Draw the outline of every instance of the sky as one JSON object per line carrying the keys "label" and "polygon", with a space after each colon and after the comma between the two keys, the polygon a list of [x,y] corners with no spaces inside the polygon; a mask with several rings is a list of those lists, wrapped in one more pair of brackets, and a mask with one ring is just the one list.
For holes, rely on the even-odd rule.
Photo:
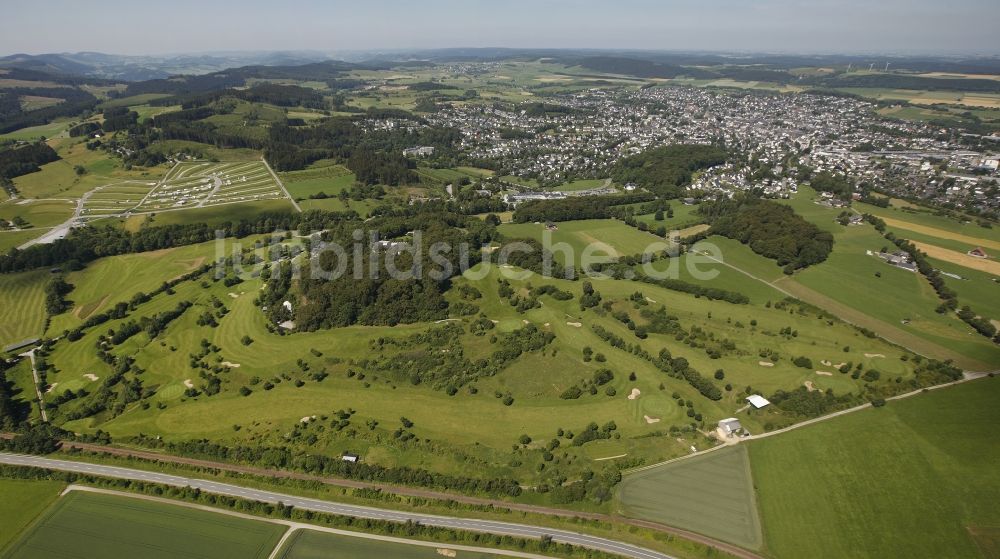
{"label": "sky", "polygon": [[970,54],[1000,55],[1000,1],[996,0],[369,0],[257,0],[140,2],[121,0],[36,0],[10,2],[0,10],[0,54],[94,51],[118,54],[154,54],[220,51],[315,50],[324,52],[462,47],[585,48],[807,53]]}

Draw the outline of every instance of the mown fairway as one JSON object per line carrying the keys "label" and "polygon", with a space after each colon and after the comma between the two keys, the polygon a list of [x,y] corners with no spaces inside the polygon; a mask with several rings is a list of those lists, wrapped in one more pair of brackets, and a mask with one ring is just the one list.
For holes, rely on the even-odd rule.
{"label": "mown fairway", "polygon": [[451,549],[445,544],[416,545],[347,536],[310,530],[300,530],[291,535],[277,557],[281,559],[380,559],[395,558],[418,559],[439,559],[443,557],[454,557],[460,559],[491,559],[499,556],[487,553],[464,551]]}
{"label": "mown fairway", "polygon": [[62,482],[45,481],[1,479],[0,484],[0,551],[4,550],[23,530],[57,498],[64,486]]}
{"label": "mown fairway", "polygon": [[[805,354],[817,363],[850,361],[880,368],[886,379],[913,375],[899,350],[815,314],[765,307],[763,301],[750,305],[732,305],[629,281],[594,282],[604,299],[641,322],[637,307],[624,301],[639,290],[652,310],[664,305],[686,325],[713,331],[717,337],[733,340],[739,350],[716,359],[666,334],[652,334],[640,343],[653,355],[666,348],[708,376],[720,368],[734,388],[716,402],[700,396],[687,382],[666,376],[647,361],[607,345],[592,329],[596,324],[626,339],[637,339],[625,326],[606,313],[580,312],[578,300],[560,301],[543,295],[540,306],[520,314],[498,295],[499,269],[486,275],[455,280],[477,288],[483,295],[475,303],[501,334],[532,324],[557,336],[547,350],[523,354],[498,376],[477,380],[475,394],[464,389],[454,396],[392,376],[391,372],[374,372],[363,379],[348,374],[353,360],[392,355],[392,350],[373,350],[372,341],[382,337],[397,338],[445,327],[426,323],[393,327],[358,327],[280,336],[267,332],[265,318],[253,301],[261,283],[253,278],[228,288],[220,282],[188,281],[140,306],[133,316],[153,316],[187,300],[196,303],[153,342],[141,333],[121,346],[143,368],[142,383],[154,392],[147,407],[135,402],[116,414],[105,412],[68,423],[64,414],[79,408],[81,402],[71,402],[51,412],[56,422],[81,433],[101,428],[118,437],[158,434],[171,441],[205,437],[218,441],[288,444],[281,434],[297,427],[302,437],[316,436],[308,450],[334,456],[345,450],[361,453],[369,463],[426,467],[450,473],[468,472],[473,465],[481,475],[537,475],[541,446],[561,429],[578,431],[590,422],[615,422],[622,437],[575,446],[568,440],[558,451],[560,464],[569,471],[603,466],[597,459],[619,457],[651,463],[687,452],[690,445],[706,446],[701,437],[667,437],[668,429],[693,422],[671,394],[693,402],[709,423],[731,415],[742,406],[745,387],[767,394],[812,382],[816,388],[854,392],[862,383],[842,374],[823,376],[791,364],[792,357]],[[156,259],[143,254],[107,258],[68,278],[79,287],[69,296],[79,305],[103,309],[189,269],[211,244],[168,251]],[[67,390],[97,391],[113,369],[95,354],[97,338],[124,321],[112,320],[75,342],[59,341],[50,357],[49,383],[58,384],[46,399],[50,401]],[[189,362],[204,338],[221,348],[213,360],[237,365],[222,374],[222,392],[214,396],[184,396],[188,384],[200,388],[204,381]],[[615,372],[613,396],[603,391],[568,400],[559,396],[604,366]],[[358,411],[351,423],[379,422],[376,428],[348,437],[323,429],[323,416],[348,407]],[[488,358],[497,347],[490,337],[471,334],[468,317],[460,322],[463,351],[472,359]],[[402,414],[415,423],[414,432],[429,444],[397,444],[391,434]],[[216,328],[196,324],[200,314],[210,309],[213,296],[229,310]],[[511,282],[524,295],[528,285],[552,284],[579,297],[580,282],[534,279]],[[522,432],[538,441],[513,461],[510,448]],[[761,367],[759,352],[766,348],[779,351],[782,357],[772,368]],[[80,323],[74,310],[53,320],[54,332]],[[766,422],[785,420],[758,415],[743,419],[759,432]],[[583,349],[588,346],[605,357],[604,362],[582,360]],[[515,404],[506,407],[496,394],[512,394]],[[464,421],[456,428],[455,418],[489,417],[489,421]],[[330,375],[320,382],[311,378],[311,372],[323,370]],[[794,339],[777,335],[785,327],[798,331]],[[303,426],[302,419],[316,415],[320,421]],[[114,270],[136,281],[122,284]],[[251,387],[252,395],[239,396],[241,386]],[[267,379],[275,385],[270,391],[261,387]],[[240,342],[244,335],[254,340],[249,346]],[[628,398],[634,388],[640,396]]]}
{"label": "mown fairway", "polygon": [[50,273],[44,270],[30,272],[0,275],[0,336],[0,347],[35,337],[39,337],[45,321],[44,294],[44,287]]}
{"label": "mown fairway", "polygon": [[284,526],[130,497],[74,491],[59,499],[32,528],[7,550],[4,559],[48,559],[54,557],[65,559],[90,559],[98,557],[157,559],[161,558],[194,557],[217,559],[251,559],[268,557],[285,530]]}
{"label": "mown fairway", "polygon": [[763,542],[745,446],[733,446],[693,458],[626,476],[618,491],[619,506],[625,515],[683,528],[749,548],[757,549]]}
{"label": "mown fairway", "polygon": [[749,444],[750,457],[768,550],[779,558],[903,557],[922,558],[981,558],[971,532],[983,532],[983,545],[1000,522],[1000,470],[1000,447],[994,427],[1000,423],[1000,380],[990,378],[888,404],[883,408],[867,410]]}

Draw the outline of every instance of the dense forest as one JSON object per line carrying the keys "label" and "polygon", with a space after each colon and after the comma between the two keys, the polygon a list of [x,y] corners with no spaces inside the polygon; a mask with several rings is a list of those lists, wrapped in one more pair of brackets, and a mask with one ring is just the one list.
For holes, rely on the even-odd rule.
{"label": "dense forest", "polygon": [[254,219],[210,225],[203,223],[149,227],[136,232],[130,232],[110,226],[100,227],[91,226],[76,228],[64,239],[60,239],[50,244],[39,244],[23,250],[13,249],[0,257],[0,274],[70,264],[72,268],[105,256],[156,250],[210,241],[215,239],[216,230],[224,231],[225,236],[241,238],[254,234],[272,233],[277,230],[291,231],[296,230],[303,234],[328,228],[344,220],[357,220],[356,212],[329,212],[318,210],[310,210],[302,213],[282,212],[266,212],[258,214]]}
{"label": "dense forest", "polygon": [[702,205],[698,210],[712,226],[707,234],[716,234],[736,240],[747,245],[756,253],[776,261],[788,273],[826,260],[833,247],[833,236],[797,215],[791,207],[778,203],[749,196],[742,196],[731,200],[722,200]]}
{"label": "dense forest", "polygon": [[681,196],[685,187],[690,184],[694,172],[724,163],[728,155],[722,147],[707,145],[677,144],[650,150],[622,160],[612,170],[612,176],[619,184],[634,183],[664,198],[676,198]]}
{"label": "dense forest", "polygon": [[0,178],[10,179],[40,170],[40,166],[60,159],[58,154],[49,146],[41,141],[27,146],[0,149]]}
{"label": "dense forest", "polygon": [[[495,227],[480,220],[454,214],[425,212],[410,216],[380,218],[366,223],[364,239],[376,238],[399,243],[380,250],[362,250],[363,277],[355,277],[354,268],[348,268],[338,276],[325,278],[321,272],[331,272],[346,264],[335,251],[324,251],[317,260],[304,266],[300,286],[301,293],[306,302],[297,308],[294,316],[297,328],[306,331],[357,324],[376,325],[394,325],[447,318],[448,305],[443,293],[450,287],[450,279],[462,270],[458,247],[465,245],[472,248],[468,253],[468,265],[474,265],[482,257],[478,247],[497,238]],[[351,247],[356,243],[354,233],[357,222],[332,228],[323,234],[323,243],[336,243],[343,247]],[[437,242],[452,249],[433,259],[429,249]],[[421,231],[420,245],[416,247],[416,239],[405,237],[409,231]]]}
{"label": "dense forest", "polygon": [[618,206],[647,202],[654,199],[653,195],[641,193],[623,195],[580,197],[555,200],[539,200],[525,202],[518,207],[514,215],[514,222],[523,223],[553,221],[553,222],[618,217],[621,213],[614,208]]}

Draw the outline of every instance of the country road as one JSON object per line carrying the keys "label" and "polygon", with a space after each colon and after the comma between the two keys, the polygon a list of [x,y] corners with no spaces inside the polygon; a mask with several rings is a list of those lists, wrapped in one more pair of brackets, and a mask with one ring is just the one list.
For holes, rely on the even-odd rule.
{"label": "country road", "polygon": [[53,459],[36,456],[0,453],[0,464],[34,467],[107,477],[158,483],[172,486],[197,488],[204,492],[270,503],[281,503],[301,509],[346,516],[395,522],[417,522],[424,525],[469,531],[529,538],[540,538],[548,534],[554,541],[611,553],[635,559],[677,559],[672,556],[637,546],[608,539],[569,531],[498,521],[450,517],[343,504],[239,486],[211,481],[119,467]]}

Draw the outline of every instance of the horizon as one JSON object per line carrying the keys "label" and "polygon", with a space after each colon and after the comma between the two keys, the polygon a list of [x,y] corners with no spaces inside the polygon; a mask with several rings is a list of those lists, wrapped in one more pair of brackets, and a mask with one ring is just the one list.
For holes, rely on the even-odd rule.
{"label": "horizon", "polygon": [[[18,24],[0,34],[0,53],[29,54],[96,52],[128,56],[165,56],[220,52],[267,52],[312,51],[324,53],[489,48],[575,50],[621,50],[793,54],[998,56],[1000,48],[992,23],[1000,18],[1000,5],[979,0],[959,0],[946,7],[924,0],[913,2],[895,0],[875,6],[855,1],[833,5],[792,0],[758,0],[752,3],[723,0],[707,5],[676,1],[625,0],[612,8],[594,0],[573,3],[557,0],[531,3],[515,0],[499,8],[489,2],[446,0],[417,5],[395,0],[381,0],[361,6],[299,0],[278,10],[258,0],[243,3],[238,10],[184,0],[165,6],[134,6],[120,0],[105,0],[96,6],[56,0],[45,3],[10,7],[6,21]],[[962,25],[941,25],[943,18],[961,21]],[[157,28],[142,24],[156,20]]]}

